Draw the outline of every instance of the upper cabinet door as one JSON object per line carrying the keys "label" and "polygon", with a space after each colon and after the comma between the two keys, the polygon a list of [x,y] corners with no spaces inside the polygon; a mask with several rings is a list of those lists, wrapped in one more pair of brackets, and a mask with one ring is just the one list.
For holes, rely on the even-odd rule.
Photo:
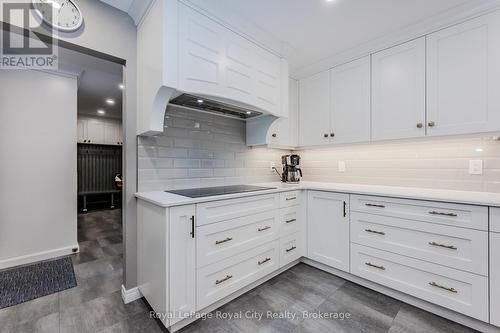
{"label": "upper cabinet door", "polygon": [[332,143],[344,143],[367,142],[370,140],[370,56],[336,67],[331,70],[331,130],[329,134]]}
{"label": "upper cabinet door", "polygon": [[495,131],[500,129],[500,12],[495,12],[440,31],[429,35],[427,39],[427,59],[428,63],[427,74],[427,121],[428,125],[427,134],[433,136]]}
{"label": "upper cabinet door", "polygon": [[425,79],[426,58],[425,51],[425,37],[417,39],[385,50],[372,55],[372,140],[381,140],[409,138],[425,136]]}
{"label": "upper cabinet door", "polygon": [[325,71],[310,77],[300,80],[299,85],[299,144],[302,146],[312,146],[325,144],[329,144],[330,122],[330,71]]}
{"label": "upper cabinet door", "polygon": [[268,132],[268,141],[270,145],[274,146],[294,148],[298,146],[298,105],[298,81],[289,78],[289,100],[288,104],[289,108],[287,118],[281,118],[276,120],[270,128]]}
{"label": "upper cabinet door", "polygon": [[88,120],[87,123],[87,138],[88,142],[101,144],[105,143],[105,122],[96,120]]}

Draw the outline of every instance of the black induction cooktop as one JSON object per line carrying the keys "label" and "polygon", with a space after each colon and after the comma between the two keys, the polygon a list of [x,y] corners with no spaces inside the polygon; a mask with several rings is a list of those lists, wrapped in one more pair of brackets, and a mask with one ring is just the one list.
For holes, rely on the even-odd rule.
{"label": "black induction cooktop", "polygon": [[185,196],[191,198],[195,198],[211,196],[230,194],[251,192],[258,191],[276,189],[272,187],[267,187],[248,185],[235,185],[231,186],[220,186],[216,187],[196,188],[188,189],[170,190],[164,192]]}

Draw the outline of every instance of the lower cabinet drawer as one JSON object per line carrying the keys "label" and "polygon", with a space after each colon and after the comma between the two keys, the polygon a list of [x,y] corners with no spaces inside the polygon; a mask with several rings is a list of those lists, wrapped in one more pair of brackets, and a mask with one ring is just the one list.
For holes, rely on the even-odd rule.
{"label": "lower cabinet drawer", "polygon": [[481,275],[488,276],[488,254],[488,232],[448,226],[437,224],[420,222],[399,218],[362,213],[351,212],[351,242],[415,258]]}
{"label": "lower cabinet drawer", "polygon": [[300,191],[288,191],[290,192],[286,192],[280,193],[280,206],[281,208],[295,206],[300,204]]}
{"label": "lower cabinet drawer", "polygon": [[426,262],[383,251],[351,243],[351,273],[366,279],[458,312],[483,321],[488,321],[488,278]]}
{"label": "lower cabinet drawer", "polygon": [[287,236],[281,237],[280,242],[280,267],[284,266],[302,257],[303,250],[301,242],[300,233],[296,233]]}
{"label": "lower cabinet drawer", "polygon": [[279,215],[277,210],[274,210],[221,222],[205,225],[197,228],[197,267],[202,267],[256,247],[269,242],[278,238],[279,225],[278,220]]}
{"label": "lower cabinet drawer", "polygon": [[253,282],[271,273],[279,268],[279,241],[277,240],[258,247],[246,252],[205,267],[198,269],[197,274],[197,310],[200,310],[235,292]]}
{"label": "lower cabinet drawer", "polygon": [[300,225],[299,206],[292,206],[294,207],[281,208],[279,212],[280,226],[280,236],[292,234],[300,231]]}

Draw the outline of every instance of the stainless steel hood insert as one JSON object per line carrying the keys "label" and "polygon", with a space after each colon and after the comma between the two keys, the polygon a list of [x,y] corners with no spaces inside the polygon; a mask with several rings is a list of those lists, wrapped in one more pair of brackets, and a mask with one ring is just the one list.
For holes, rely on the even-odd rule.
{"label": "stainless steel hood insert", "polygon": [[182,94],[169,101],[169,103],[175,105],[207,112],[231,117],[241,119],[248,119],[263,115],[263,113],[258,111],[247,109],[217,101],[212,100],[188,94]]}

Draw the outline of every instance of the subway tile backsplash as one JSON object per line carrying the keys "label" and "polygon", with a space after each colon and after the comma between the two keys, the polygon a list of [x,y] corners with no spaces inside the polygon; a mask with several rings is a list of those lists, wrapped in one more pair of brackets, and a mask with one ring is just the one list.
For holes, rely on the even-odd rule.
{"label": "subway tile backsplash", "polygon": [[[440,138],[354,145],[296,151],[302,158],[301,162],[305,181],[314,181],[401,186],[494,192],[500,192],[500,142],[489,138],[463,137],[461,138]],[[227,185],[274,181],[278,181],[278,176],[270,171],[270,163],[274,162],[279,169],[281,165],[280,156],[290,151],[261,148],[250,148],[245,145],[245,122],[174,107],[168,107],[164,132],[161,136],[139,138],[138,155],[139,191],[145,191]],[[481,159],[484,163],[484,175],[468,175],[469,161],[473,159]],[[338,161],[344,161],[346,165],[346,172],[338,172]]]}
{"label": "subway tile backsplash", "polygon": [[153,137],[139,137],[138,154],[138,169],[139,191],[149,191],[198,187],[230,185],[248,183],[275,181],[279,180],[278,176],[270,171],[270,163],[274,162],[279,169],[281,165],[281,156],[290,152],[285,150],[247,147],[245,143],[245,123],[242,121],[173,107],[169,107],[166,114],[164,134]]}
{"label": "subway tile backsplash", "polygon": [[[475,191],[500,192],[500,142],[491,138],[467,137],[459,138],[440,138],[394,142],[353,145],[313,150],[304,150],[296,152],[301,155],[304,174],[304,180],[362,184],[418,187]],[[484,171],[482,175],[468,175],[469,161],[475,159],[483,160]],[[344,161],[346,165],[346,172],[338,172],[338,161]]]}

